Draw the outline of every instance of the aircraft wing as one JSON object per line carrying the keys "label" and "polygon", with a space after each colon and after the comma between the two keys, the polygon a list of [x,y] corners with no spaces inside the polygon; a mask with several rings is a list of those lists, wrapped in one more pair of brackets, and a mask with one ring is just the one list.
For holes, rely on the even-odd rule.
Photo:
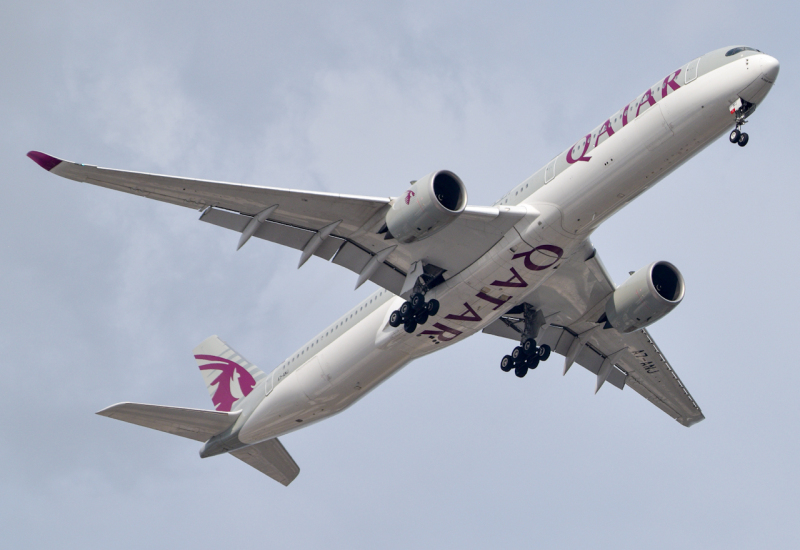
{"label": "aircraft wing", "polygon": [[40,152],[32,151],[27,155],[46,170],[63,177],[203,211],[200,220],[241,233],[240,246],[251,236],[275,242],[329,260],[361,275],[359,283],[370,280],[396,294],[401,294],[407,275],[417,260],[440,268],[445,279],[452,277],[473,263],[494,245],[526,212],[525,208],[507,206],[497,207],[469,207],[451,224],[431,237],[409,244],[402,244],[378,234],[393,200],[389,197],[372,197],[292,190],[201,180],[109,169],[62,160]]}
{"label": "aircraft wing", "polygon": [[[704,419],[702,411],[645,328],[625,335],[612,328],[605,329],[596,322],[601,316],[608,298],[615,286],[588,239],[582,251],[560,266],[556,273],[532,293],[527,301],[543,312],[545,323],[537,338],[537,343],[549,345],[554,352],[565,356],[565,375],[573,361],[597,375],[596,391],[606,382],[621,389],[629,386],[684,426],[690,426]],[[513,310],[485,328],[483,332],[519,341],[523,324],[522,315]]]}

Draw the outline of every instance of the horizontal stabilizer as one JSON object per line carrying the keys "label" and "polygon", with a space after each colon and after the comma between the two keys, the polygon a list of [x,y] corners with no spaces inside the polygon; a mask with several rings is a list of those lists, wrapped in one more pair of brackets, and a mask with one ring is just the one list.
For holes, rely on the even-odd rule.
{"label": "horizontal stabilizer", "polygon": [[237,458],[284,485],[288,486],[299,474],[300,468],[295,462],[277,438],[276,438],[228,453]]}
{"label": "horizontal stabilizer", "polygon": [[118,403],[96,413],[96,414],[116,419],[202,442],[206,441],[213,436],[222,432],[234,424],[241,411],[229,412],[223,412],[135,403]]}

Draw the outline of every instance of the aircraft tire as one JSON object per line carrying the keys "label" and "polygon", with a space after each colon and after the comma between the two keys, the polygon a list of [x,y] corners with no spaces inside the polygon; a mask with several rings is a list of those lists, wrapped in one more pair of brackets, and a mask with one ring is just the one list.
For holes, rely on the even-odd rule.
{"label": "aircraft tire", "polygon": [[502,358],[501,363],[501,370],[504,372],[508,372],[514,367],[514,363],[513,358],[509,355],[507,355]]}
{"label": "aircraft tire", "polygon": [[518,347],[515,347],[511,354],[511,357],[515,360],[513,361],[518,362],[525,357],[525,354],[522,347],[520,346],[516,346]]}
{"label": "aircraft tire", "polygon": [[439,300],[433,299],[428,302],[427,301],[426,307],[430,316],[434,316],[438,313],[440,305],[438,301]]}
{"label": "aircraft tire", "polygon": [[422,311],[418,312],[415,318],[416,322],[420,325],[424,325],[428,320],[429,316],[426,310],[423,309]]}
{"label": "aircraft tire", "polygon": [[533,356],[531,357],[530,357],[525,360],[525,364],[527,368],[531,370],[536,369],[539,365],[540,361],[538,357],[534,356]]}
{"label": "aircraft tire", "polygon": [[520,363],[515,366],[514,371],[515,369],[515,374],[518,378],[522,378],[526,375],[528,371],[528,367],[525,363]]}
{"label": "aircraft tire", "polygon": [[412,319],[407,321],[404,324],[404,329],[407,333],[411,334],[412,333],[416,330],[417,326],[417,322]]}
{"label": "aircraft tire", "polygon": [[403,323],[403,316],[398,310],[394,310],[390,316],[389,322],[390,326],[395,327],[395,328],[399,326]]}
{"label": "aircraft tire", "polygon": [[410,302],[406,301],[400,306],[399,311],[403,318],[408,318],[412,310],[412,307]]}
{"label": "aircraft tire", "polygon": [[414,293],[410,298],[411,309],[416,312],[420,311],[425,305],[424,296],[420,293]]}
{"label": "aircraft tire", "polygon": [[524,350],[525,355],[529,356],[535,353],[537,348],[536,345],[536,341],[532,338],[527,338],[522,344],[523,352]]}
{"label": "aircraft tire", "polygon": [[738,140],[738,144],[741,148],[742,147],[746,146],[749,140],[749,135],[746,133],[741,133],[741,134]]}
{"label": "aircraft tire", "polygon": [[734,129],[730,134],[729,138],[730,142],[735,144],[739,142],[741,134],[741,133],[738,129]]}
{"label": "aircraft tire", "polygon": [[551,349],[550,346],[545,344],[539,347],[537,351],[537,358],[542,361],[546,361],[549,357],[551,353]]}

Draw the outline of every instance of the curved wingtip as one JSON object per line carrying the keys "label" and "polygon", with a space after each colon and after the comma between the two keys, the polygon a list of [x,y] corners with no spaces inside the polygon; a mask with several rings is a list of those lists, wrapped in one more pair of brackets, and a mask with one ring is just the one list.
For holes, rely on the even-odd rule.
{"label": "curved wingtip", "polygon": [[50,171],[62,162],[62,160],[51,156],[41,152],[35,151],[31,151],[26,154],[30,158],[40,166],[46,170]]}

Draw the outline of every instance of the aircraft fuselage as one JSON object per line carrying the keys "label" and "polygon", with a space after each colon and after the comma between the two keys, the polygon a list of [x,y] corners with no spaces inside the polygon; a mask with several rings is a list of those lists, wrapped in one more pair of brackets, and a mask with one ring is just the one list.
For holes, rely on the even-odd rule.
{"label": "aircraft fuselage", "polygon": [[439,300],[440,311],[412,334],[389,325],[389,315],[405,301],[385,290],[374,293],[277,367],[248,397],[250,413],[235,436],[234,446],[247,445],[280,436],[344,410],[412,360],[455,343],[485,328],[512,307],[524,302],[533,291],[581,249],[581,245],[602,222],[732,128],[737,118],[729,109],[740,99],[757,106],[769,92],[778,70],[778,62],[770,56],[752,50],[728,60],[721,49],[698,59],[665,76],[501,199],[495,206],[525,208],[525,215],[488,253],[464,270],[429,291],[426,298]]}

